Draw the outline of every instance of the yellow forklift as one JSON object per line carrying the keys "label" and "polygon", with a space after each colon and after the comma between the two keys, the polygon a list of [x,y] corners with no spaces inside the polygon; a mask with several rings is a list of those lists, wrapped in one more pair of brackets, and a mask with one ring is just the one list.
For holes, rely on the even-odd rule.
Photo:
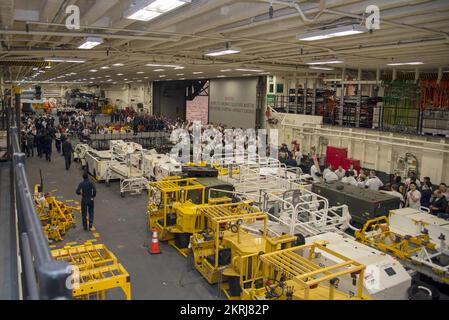
{"label": "yellow forklift", "polygon": [[233,191],[233,186],[213,177],[192,178],[169,177],[160,181],[150,183],[149,193],[148,214],[148,224],[151,231],[154,227],[158,231],[159,240],[166,241],[187,258],[190,235],[204,231],[204,220],[197,208],[206,206],[233,202],[231,197],[226,196],[230,193],[221,193],[220,190],[229,191]]}

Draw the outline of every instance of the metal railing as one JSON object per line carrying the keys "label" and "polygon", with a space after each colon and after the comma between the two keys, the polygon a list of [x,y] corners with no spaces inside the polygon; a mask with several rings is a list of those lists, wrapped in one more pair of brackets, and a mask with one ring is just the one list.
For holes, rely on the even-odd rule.
{"label": "metal railing", "polygon": [[39,217],[35,209],[33,198],[28,182],[25,167],[25,162],[26,156],[21,150],[20,146],[19,131],[16,124],[17,121],[14,116],[10,116],[8,120],[11,124],[9,137],[10,141],[9,146],[9,151],[11,162],[11,169],[12,203],[10,215],[16,217],[16,224],[18,233],[17,240],[19,246],[16,253],[12,252],[18,257],[17,271],[19,287],[19,294],[17,299],[37,300],[60,299],[71,299],[71,293],[69,285],[71,270],[69,263],[54,260],[51,255],[47,239],[44,235]]}

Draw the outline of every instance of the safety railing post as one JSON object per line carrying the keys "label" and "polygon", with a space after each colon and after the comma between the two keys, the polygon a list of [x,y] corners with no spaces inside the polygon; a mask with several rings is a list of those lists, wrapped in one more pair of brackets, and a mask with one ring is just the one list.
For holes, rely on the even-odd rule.
{"label": "safety railing post", "polygon": [[21,260],[24,279],[25,298],[34,299],[67,299],[71,298],[70,279],[71,269],[68,263],[52,259],[48,245],[48,241],[43,232],[39,217],[35,210],[34,201],[28,183],[25,167],[25,163],[26,155],[21,152],[18,136],[19,132],[17,127],[12,127],[10,131],[12,159],[12,163],[14,194],[14,202],[17,209],[18,227],[21,233],[19,238],[21,250]]}

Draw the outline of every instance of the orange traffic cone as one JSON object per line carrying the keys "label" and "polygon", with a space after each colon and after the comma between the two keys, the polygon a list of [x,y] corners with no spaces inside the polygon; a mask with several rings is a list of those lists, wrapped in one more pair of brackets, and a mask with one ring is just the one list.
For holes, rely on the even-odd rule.
{"label": "orange traffic cone", "polygon": [[159,244],[158,233],[156,228],[153,228],[152,234],[152,238],[150,248],[150,254],[159,254],[161,253]]}

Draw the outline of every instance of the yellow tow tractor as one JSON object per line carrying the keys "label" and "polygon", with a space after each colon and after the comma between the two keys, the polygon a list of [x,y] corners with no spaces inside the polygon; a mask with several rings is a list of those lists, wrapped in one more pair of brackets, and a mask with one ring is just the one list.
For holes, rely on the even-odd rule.
{"label": "yellow tow tractor", "polygon": [[126,300],[131,300],[131,288],[130,277],[128,273],[118,261],[114,254],[110,251],[102,244],[94,244],[90,241],[80,245],[70,245],[60,249],[52,250],[51,253],[53,258],[59,261],[65,261],[72,265],[73,269],[72,278],[72,296],[77,299],[90,300],[90,299],[103,300],[106,298],[106,291],[116,288],[121,288]]}
{"label": "yellow tow tractor", "polygon": [[[204,231],[194,234],[191,238],[191,244],[195,267],[210,284],[218,283],[228,299],[240,299],[241,288],[245,288],[251,280],[249,276],[255,271],[260,254],[276,251],[296,245],[298,240],[295,236],[283,235],[272,237],[267,237],[267,215],[247,202],[242,202],[202,207],[198,209],[204,218],[206,227]],[[263,229],[254,228],[256,221],[263,221]],[[250,259],[241,258],[251,255]]]}
{"label": "yellow tow tractor", "polygon": [[49,193],[43,193],[40,185],[39,184],[34,187],[34,198],[36,205],[36,210],[39,216],[43,229],[44,233],[47,237],[49,241],[62,241],[63,237],[70,228],[75,227],[76,223],[74,216],[75,213],[80,211],[81,209],[79,205],[72,206],[67,203],[74,202],[69,200],[64,202],[57,199]]}
{"label": "yellow tow tractor", "polygon": [[[359,300],[371,300],[369,296],[363,294],[365,266],[334,251],[326,248],[326,242],[314,242],[308,244],[285,249],[261,255],[253,272],[248,274],[246,285],[242,290],[241,297],[245,300]],[[342,262],[326,267],[319,264],[313,260],[320,256],[333,256]],[[339,283],[343,277],[349,277],[353,282],[353,288],[346,293],[339,288]],[[241,257],[242,262],[254,260],[255,254]]]}
{"label": "yellow tow tractor", "polygon": [[188,253],[188,247],[191,235],[203,231],[205,227],[203,218],[197,208],[224,203],[229,203],[233,200],[226,196],[222,196],[217,189],[229,191],[233,191],[233,186],[222,181],[216,178],[191,178],[169,177],[160,181],[150,183],[149,193],[148,216],[148,224],[151,230],[156,227],[160,241],[167,241],[184,256],[186,257]]}

